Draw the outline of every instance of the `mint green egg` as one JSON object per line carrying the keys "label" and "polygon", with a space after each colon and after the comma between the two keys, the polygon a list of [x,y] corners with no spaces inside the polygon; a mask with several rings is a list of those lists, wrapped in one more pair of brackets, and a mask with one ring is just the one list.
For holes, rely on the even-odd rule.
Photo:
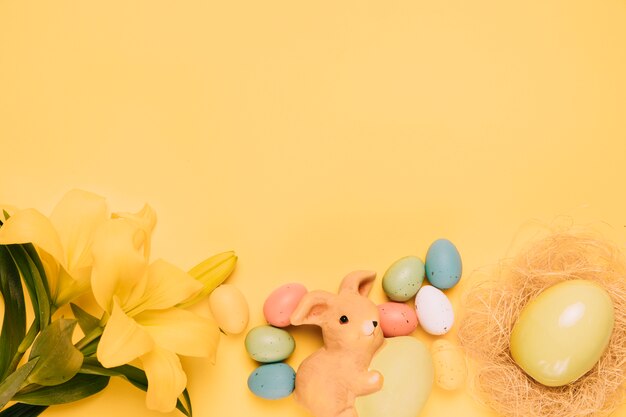
{"label": "mint green egg", "polygon": [[425,266],[421,259],[415,256],[406,256],[395,261],[387,270],[383,277],[382,283],[383,289],[386,294],[391,300],[401,302],[406,301],[415,296],[423,281],[425,273]]}
{"label": "mint green egg", "polygon": [[259,362],[268,363],[279,362],[289,357],[293,352],[295,348],[295,342],[293,338],[287,331],[267,325],[262,325],[254,328],[249,331],[245,340],[245,347],[251,358]]}

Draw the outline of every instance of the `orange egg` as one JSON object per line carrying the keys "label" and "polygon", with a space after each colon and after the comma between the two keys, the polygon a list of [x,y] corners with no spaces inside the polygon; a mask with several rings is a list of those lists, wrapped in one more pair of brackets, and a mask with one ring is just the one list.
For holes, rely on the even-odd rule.
{"label": "orange egg", "polygon": [[302,298],[308,291],[302,284],[296,283],[290,283],[281,286],[276,289],[269,295],[264,304],[263,309],[264,316],[268,323],[276,327],[285,327],[291,324],[290,317]]}
{"label": "orange egg", "polygon": [[418,321],[415,309],[403,303],[393,302],[387,302],[378,306],[381,328],[385,337],[405,336],[411,334],[417,327]]}

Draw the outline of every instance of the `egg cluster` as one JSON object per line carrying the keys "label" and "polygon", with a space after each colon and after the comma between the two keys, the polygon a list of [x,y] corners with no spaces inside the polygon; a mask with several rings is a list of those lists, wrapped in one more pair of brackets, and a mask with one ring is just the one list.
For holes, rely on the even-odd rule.
{"label": "egg cluster", "polygon": [[[438,336],[447,333],[455,322],[451,303],[443,291],[451,288],[460,281],[462,270],[461,257],[455,245],[447,239],[439,239],[432,243],[428,250],[425,263],[417,256],[406,256],[393,263],[386,272],[382,280],[383,289],[390,301],[378,305],[381,329],[386,338],[410,335],[420,325],[427,333]],[[295,388],[295,370],[283,362],[289,358],[295,348],[295,340],[284,328],[290,325],[290,317],[308,291],[301,283],[289,283],[276,288],[267,298],[263,306],[264,316],[268,324],[255,327],[248,332],[245,341],[246,350],[251,358],[261,364],[248,377],[248,387],[253,394],[264,399],[279,399],[289,396]],[[437,340],[431,349],[431,358],[421,360],[419,364],[433,363],[436,384],[445,389],[451,390],[463,385],[466,373],[464,358],[457,346],[445,340]],[[419,386],[424,398],[419,409],[428,395],[428,380]],[[405,303],[414,298],[414,307]],[[422,285],[426,278],[431,285]]]}
{"label": "egg cluster", "polygon": [[[450,330],[454,322],[454,314],[451,303],[442,290],[451,288],[460,281],[462,270],[462,264],[460,255],[453,243],[445,239],[439,239],[432,243],[428,250],[425,264],[419,257],[413,256],[403,257],[392,264],[385,273],[382,281],[383,289],[387,296],[392,301],[379,305],[381,327],[386,337],[391,337],[407,335],[413,332],[419,323],[426,332],[433,335],[443,335]],[[415,297],[414,308],[409,307],[405,302]],[[430,284],[422,286],[425,276]]]}
{"label": "egg cluster", "polygon": [[290,317],[302,298],[308,291],[303,285],[296,283],[290,283],[281,286],[272,292],[266,300],[263,309],[265,319],[269,324],[255,327],[248,332],[245,341],[246,350],[252,359],[262,364],[251,373],[248,379],[248,387],[253,394],[265,399],[279,399],[289,396],[295,388],[295,371],[287,364],[283,363],[293,352],[295,348],[295,342],[292,336],[283,328],[290,325]]}
{"label": "egg cluster", "polygon": [[[391,301],[379,305],[380,324],[386,338],[410,335],[420,325],[425,332],[437,336],[446,334],[454,325],[454,314],[451,303],[443,291],[451,288],[459,282],[462,272],[462,264],[460,254],[453,243],[445,239],[439,239],[432,243],[427,252],[425,264],[418,256],[407,256],[397,260],[387,270],[383,278],[382,284],[384,292]],[[435,380],[438,386],[446,390],[453,390],[459,388],[464,384],[467,374],[464,355],[456,345],[444,339],[433,341],[431,351]],[[414,307],[405,303],[414,298]],[[422,285],[426,279],[432,285]]]}

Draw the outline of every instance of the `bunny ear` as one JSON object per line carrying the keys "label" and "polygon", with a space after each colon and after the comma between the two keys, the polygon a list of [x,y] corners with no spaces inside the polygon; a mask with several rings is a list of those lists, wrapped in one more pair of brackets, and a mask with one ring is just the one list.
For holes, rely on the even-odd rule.
{"label": "bunny ear", "polygon": [[332,296],[331,294],[324,291],[311,291],[304,296],[290,317],[291,324],[296,325],[308,324],[321,325],[323,313],[329,308],[329,303]]}
{"label": "bunny ear", "polygon": [[340,292],[350,292],[364,296],[368,295],[373,285],[376,273],[372,271],[366,271],[360,270],[349,273],[342,281],[340,287]]}

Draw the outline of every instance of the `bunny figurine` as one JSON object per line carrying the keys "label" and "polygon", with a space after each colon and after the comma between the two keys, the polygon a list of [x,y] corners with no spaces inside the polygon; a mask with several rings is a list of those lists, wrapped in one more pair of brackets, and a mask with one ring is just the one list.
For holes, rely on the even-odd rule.
{"label": "bunny figurine", "polygon": [[359,417],[354,406],[355,397],[376,392],[382,388],[383,378],[379,372],[368,369],[372,357],[385,341],[379,322],[378,310],[375,304],[367,298],[373,284],[376,273],[369,271],[356,271],[347,275],[342,281],[338,295],[332,294],[325,291],[313,291],[304,296],[291,316],[290,320],[293,325],[312,324],[322,327],[324,346],[303,361],[297,371],[295,386],[295,399],[316,417]]}

